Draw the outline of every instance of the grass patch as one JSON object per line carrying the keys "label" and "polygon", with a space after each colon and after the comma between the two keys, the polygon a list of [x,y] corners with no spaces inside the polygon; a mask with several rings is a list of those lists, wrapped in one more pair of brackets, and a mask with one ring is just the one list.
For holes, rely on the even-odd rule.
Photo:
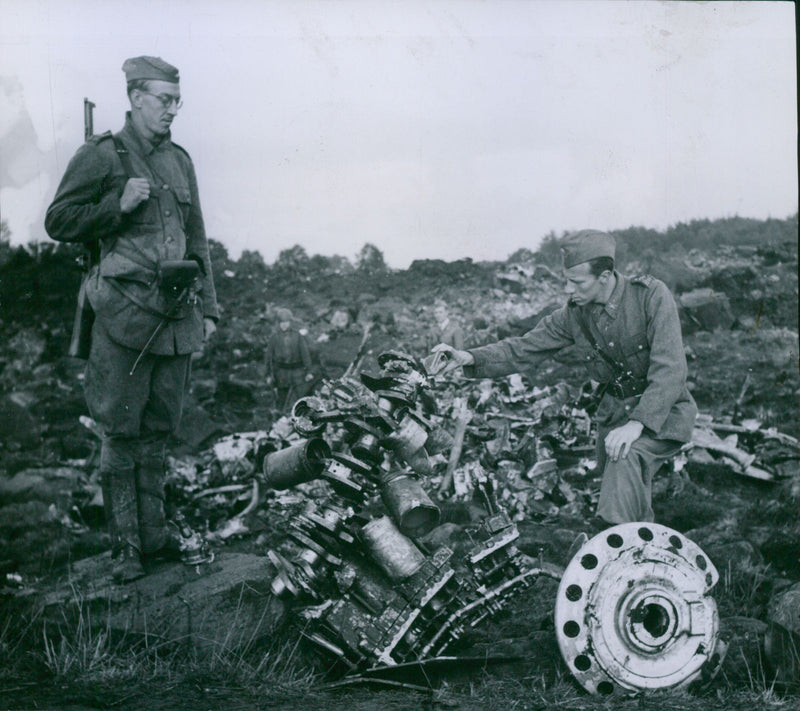
{"label": "grass patch", "polygon": [[4,600],[0,614],[0,696],[4,701],[19,700],[28,708],[36,698],[46,701],[69,699],[73,702],[97,705],[118,705],[133,699],[143,704],[151,697],[175,695],[182,697],[203,689],[219,697],[231,692],[243,697],[259,696],[295,698],[311,690],[317,675],[298,655],[298,640],[275,635],[266,643],[256,641],[251,633],[225,636],[222,641],[199,647],[184,641],[154,644],[145,636],[121,633],[110,627],[110,611],[98,612],[97,607],[81,601],[69,612],[62,610],[57,619],[47,618],[36,607],[17,604],[6,605]]}
{"label": "grass patch", "polygon": [[766,606],[771,593],[775,575],[768,563],[754,563],[744,560],[734,565],[730,560],[720,574],[719,581],[713,591],[713,596],[717,604],[720,617],[738,616],[755,618],[763,620],[766,614]]}

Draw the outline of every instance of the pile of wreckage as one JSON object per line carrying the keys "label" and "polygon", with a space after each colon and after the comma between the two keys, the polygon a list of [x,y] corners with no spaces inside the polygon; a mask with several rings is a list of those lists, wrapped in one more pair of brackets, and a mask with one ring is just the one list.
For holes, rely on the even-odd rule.
{"label": "pile of wreckage", "polygon": [[[709,594],[719,578],[715,567],[697,545],[674,530],[655,524],[622,524],[585,541],[565,569],[519,552],[517,521],[565,512],[583,516],[593,508],[597,494],[592,421],[586,409],[597,386],[589,382],[576,393],[563,384],[541,389],[528,387],[520,375],[497,381],[436,381],[423,362],[402,352],[390,351],[378,356],[380,372],[324,382],[315,395],[297,400],[291,412],[266,431],[235,434],[219,440],[204,463],[173,460],[172,480],[194,499],[241,511],[209,532],[208,539],[219,541],[249,532],[248,517],[262,504],[286,514],[285,539],[267,551],[275,570],[272,594],[289,602],[304,637],[317,648],[329,672],[353,674],[433,659],[445,653],[465,632],[489,619],[542,576],[560,581],[556,605],[556,635],[567,666],[588,691],[604,694],[681,685],[714,677],[725,655],[715,603]],[[781,473],[772,463],[799,452],[798,440],[750,422],[720,423],[701,416],[694,437],[674,461],[673,472],[679,474],[688,461],[715,461],[742,475],[774,482]],[[472,546],[457,553],[447,546],[429,547],[424,539],[441,521],[441,510],[435,501],[461,501],[479,511],[470,535]],[[739,449],[738,437],[755,447],[757,454]]]}
{"label": "pile of wreckage", "polygon": [[[572,547],[565,568],[523,552],[519,525],[568,518],[582,521],[594,510],[600,479],[594,463],[595,430],[587,410],[597,386],[590,382],[576,390],[562,383],[535,389],[521,375],[495,380],[466,381],[457,375],[437,377],[431,364],[395,350],[377,356],[378,371],[328,380],[267,430],[225,435],[200,455],[187,454],[169,458],[168,496],[184,540],[185,574],[171,568],[144,579],[166,591],[148,613],[181,623],[179,602],[169,596],[173,589],[186,590],[197,606],[187,618],[188,630],[204,615],[203,595],[226,595],[232,581],[246,587],[251,579],[266,580],[266,596],[251,599],[252,624],[258,624],[271,600],[290,613],[327,672],[352,680],[435,661],[460,648],[455,643],[511,605],[513,600],[545,579],[559,586],[554,602],[556,640],[571,674],[591,693],[611,694],[681,685],[713,678],[725,655],[716,605],[710,593],[720,577],[710,558],[687,536],[661,525],[634,523],[614,527]],[[763,482],[779,482],[800,455],[799,441],[750,419],[720,422],[701,415],[692,440],[672,463],[677,482],[692,462],[715,465]],[[130,591],[106,586],[98,572],[107,554],[87,565],[92,596],[110,601],[122,629],[131,623]],[[458,542],[438,534],[457,512],[467,523]],[[8,572],[5,584],[24,596],[33,590],[22,575]],[[6,481],[7,493],[42,477],[23,471]],[[770,639],[786,641],[800,632],[786,619]],[[254,555],[221,551],[223,544],[240,542]],[[52,598],[59,607],[71,598],[67,589]],[[219,626],[209,612],[208,633]]]}

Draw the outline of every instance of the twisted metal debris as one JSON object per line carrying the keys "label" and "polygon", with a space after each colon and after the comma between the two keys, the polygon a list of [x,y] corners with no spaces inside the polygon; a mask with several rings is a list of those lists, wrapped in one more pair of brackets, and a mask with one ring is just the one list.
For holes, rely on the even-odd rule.
{"label": "twisted metal debris", "polygon": [[295,431],[308,438],[292,447],[265,454],[263,475],[270,487],[282,489],[313,479],[327,480],[333,492],[328,501],[311,504],[290,523],[288,534],[297,550],[289,559],[272,550],[268,555],[278,571],[271,585],[274,595],[297,602],[305,636],[345,672],[356,672],[375,665],[395,665],[441,655],[455,640],[505,607],[510,599],[543,575],[559,580],[561,569],[523,556],[513,544],[520,534],[508,515],[497,506],[488,477],[476,483],[490,514],[483,520],[473,548],[461,557],[445,546],[430,553],[420,539],[437,525],[441,514],[416,477],[430,472],[429,454],[448,439],[435,431],[426,413],[427,377],[423,366],[410,356],[392,350],[379,356],[380,374],[333,384],[327,398],[305,398],[294,405],[292,419]]}
{"label": "twisted metal debris", "polygon": [[[291,419],[294,431],[306,439],[282,449],[263,453],[262,476],[270,488],[282,490],[313,480],[326,480],[332,493],[325,500],[308,502],[304,511],[292,517],[287,533],[295,551],[285,556],[271,549],[268,554],[277,571],[271,585],[274,595],[294,603],[304,636],[318,648],[334,671],[349,674],[438,658],[466,632],[494,616],[541,575],[561,581],[556,602],[556,633],[563,658],[579,682],[591,693],[610,694],[681,685],[717,673],[725,648],[718,640],[717,608],[709,594],[719,575],[697,545],[663,525],[635,523],[617,526],[585,543],[565,570],[524,555],[514,546],[520,532],[506,511],[497,504],[493,477],[480,469],[473,474],[474,492],[482,497],[487,513],[469,551],[457,554],[444,545],[431,553],[421,539],[439,524],[440,512],[417,478],[431,473],[429,454],[448,447],[447,434],[435,429],[429,416],[433,406],[425,366],[407,354],[391,351],[379,356],[380,373],[331,383],[322,395],[301,399],[294,406]],[[542,438],[537,443],[537,466],[548,469],[556,466],[551,453]],[[565,398],[556,389],[537,399],[542,408]]]}

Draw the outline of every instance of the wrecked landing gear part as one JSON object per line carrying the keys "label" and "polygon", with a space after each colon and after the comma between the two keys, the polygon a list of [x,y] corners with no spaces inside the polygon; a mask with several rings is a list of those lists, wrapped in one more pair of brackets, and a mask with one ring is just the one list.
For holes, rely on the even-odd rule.
{"label": "wrecked landing gear part", "polygon": [[645,689],[660,689],[685,685],[698,678],[708,679],[717,672],[724,656],[725,646],[718,638],[719,623],[716,604],[709,594],[718,579],[717,570],[698,546],[674,530],[654,523],[626,523],[607,529],[584,544],[569,564],[560,583],[555,610],[555,626],[559,646],[567,666],[587,691],[607,695]]}

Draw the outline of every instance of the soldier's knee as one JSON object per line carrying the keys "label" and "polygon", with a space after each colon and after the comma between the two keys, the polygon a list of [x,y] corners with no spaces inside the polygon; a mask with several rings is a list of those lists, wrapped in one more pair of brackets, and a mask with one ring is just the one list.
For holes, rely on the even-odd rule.
{"label": "soldier's knee", "polygon": [[102,470],[131,469],[136,466],[137,448],[137,443],[136,439],[127,437],[115,437],[104,437],[101,447],[100,464]]}

